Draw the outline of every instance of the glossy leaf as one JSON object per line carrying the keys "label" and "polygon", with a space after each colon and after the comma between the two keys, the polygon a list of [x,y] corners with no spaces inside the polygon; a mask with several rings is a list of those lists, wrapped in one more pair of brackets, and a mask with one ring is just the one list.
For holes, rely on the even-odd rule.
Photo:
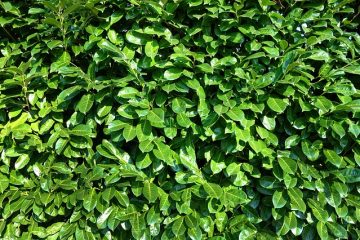
{"label": "glossy leaf", "polygon": [[78,104],[78,108],[81,113],[86,114],[91,108],[93,104],[94,99],[93,95],[87,94],[88,95],[84,95],[80,100]]}

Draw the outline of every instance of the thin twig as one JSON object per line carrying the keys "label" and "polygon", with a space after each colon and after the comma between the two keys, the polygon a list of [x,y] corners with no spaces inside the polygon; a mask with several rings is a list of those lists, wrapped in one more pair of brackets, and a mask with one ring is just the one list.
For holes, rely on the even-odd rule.
{"label": "thin twig", "polygon": [[7,31],[7,29],[3,26],[2,27],[8,36],[14,41],[16,41],[16,39],[10,34],[11,33]]}

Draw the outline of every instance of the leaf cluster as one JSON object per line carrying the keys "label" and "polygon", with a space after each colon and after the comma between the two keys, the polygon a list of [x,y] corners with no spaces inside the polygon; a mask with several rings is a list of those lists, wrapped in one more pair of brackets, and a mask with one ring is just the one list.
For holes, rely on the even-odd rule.
{"label": "leaf cluster", "polygon": [[0,1],[0,238],[5,239],[214,239],[360,239],[360,233],[360,63],[359,6],[356,0],[260,0],[256,1],[234,0],[143,0],[60,0],[14,1]]}

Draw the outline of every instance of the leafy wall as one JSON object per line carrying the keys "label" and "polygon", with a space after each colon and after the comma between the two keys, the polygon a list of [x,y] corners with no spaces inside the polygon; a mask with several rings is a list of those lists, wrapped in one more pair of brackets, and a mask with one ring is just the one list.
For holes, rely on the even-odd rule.
{"label": "leafy wall", "polygon": [[131,0],[76,0],[24,1],[0,1],[0,233],[1,239],[292,239],[360,239],[360,140],[360,71],[359,0],[233,0],[179,0],[175,1]]}

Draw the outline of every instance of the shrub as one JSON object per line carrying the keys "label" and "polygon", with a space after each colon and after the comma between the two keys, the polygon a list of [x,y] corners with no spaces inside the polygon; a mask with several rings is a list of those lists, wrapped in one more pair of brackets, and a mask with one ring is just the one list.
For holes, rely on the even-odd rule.
{"label": "shrub", "polygon": [[353,0],[302,1],[290,0],[227,1],[223,0],[130,1],[88,0],[10,1],[0,1],[0,153],[0,236],[4,239],[291,239],[359,239],[360,201],[360,149],[359,145],[360,123],[360,67],[359,4]]}

